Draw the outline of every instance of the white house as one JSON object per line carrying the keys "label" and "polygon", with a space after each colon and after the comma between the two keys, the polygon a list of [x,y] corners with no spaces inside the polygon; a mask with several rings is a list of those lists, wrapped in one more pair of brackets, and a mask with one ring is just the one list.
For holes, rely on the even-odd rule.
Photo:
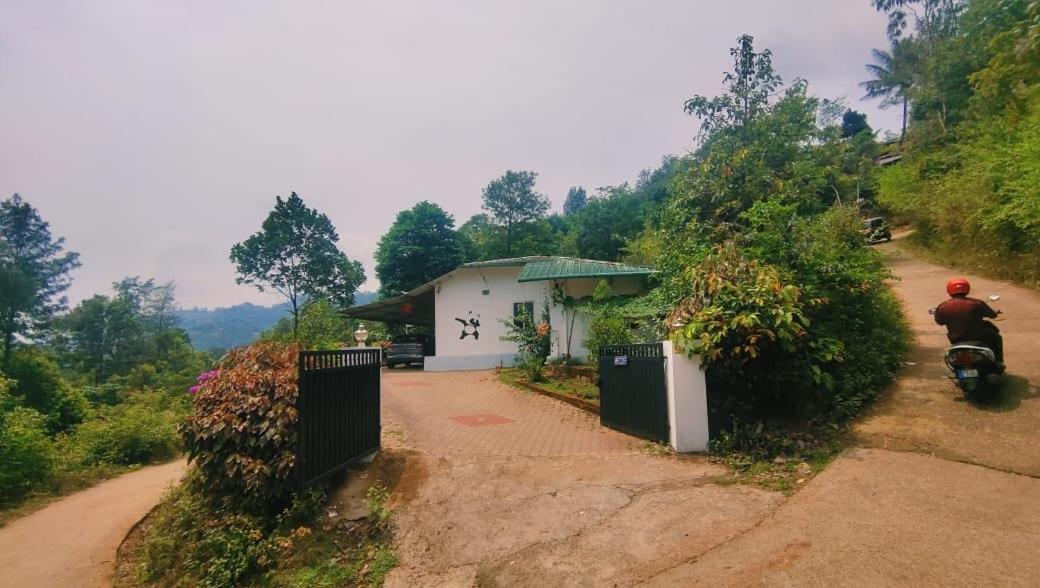
{"label": "white house", "polygon": [[[509,320],[524,309],[539,321],[548,303],[551,329],[552,355],[565,355],[567,333],[564,308],[559,301],[563,296],[578,299],[590,296],[599,282],[605,280],[614,295],[633,295],[645,290],[647,277],[654,272],[651,268],[599,261],[559,257],[522,257],[465,264],[398,297],[348,309],[345,314],[357,318],[426,326],[433,329],[435,337],[435,355],[426,358],[425,369],[431,371],[482,369],[513,365],[517,355],[516,343],[500,340],[507,332],[501,320]],[[582,344],[586,331],[586,317],[578,312],[572,329],[570,353],[577,358],[588,354]]]}

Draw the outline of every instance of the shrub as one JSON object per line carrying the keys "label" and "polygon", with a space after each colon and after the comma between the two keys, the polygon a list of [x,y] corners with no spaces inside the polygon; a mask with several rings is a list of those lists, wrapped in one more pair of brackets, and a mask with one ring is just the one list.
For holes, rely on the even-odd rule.
{"label": "shrub", "polygon": [[795,208],[776,201],[760,201],[741,217],[748,225],[746,233],[689,264],[686,270],[669,277],[668,291],[681,294],[667,324],[682,323],[672,336],[679,348],[702,356],[715,394],[709,403],[714,415],[714,429],[729,428],[731,417],[742,419],[752,431],[764,420],[787,420],[840,422],[856,414],[893,376],[908,348],[909,336],[897,303],[884,281],[890,276],[879,253],[864,245],[860,232],[861,218],[856,208],[837,206],[810,218],[797,215]]}
{"label": "shrub", "polygon": [[37,350],[29,348],[17,350],[12,356],[5,374],[15,381],[12,391],[13,396],[19,399],[25,407],[34,409],[45,416],[48,429],[51,433],[62,431],[83,420],[88,408],[88,402],[81,392],[72,388],[61,375],[57,364],[45,354]]}
{"label": "shrub", "polygon": [[283,507],[291,492],[297,444],[298,345],[273,342],[260,342],[231,351],[219,362],[215,376],[200,384],[196,392],[193,410],[181,427],[186,449],[203,482],[203,487],[215,499],[240,505],[246,510],[273,512]]}
{"label": "shrub", "polygon": [[324,492],[318,488],[293,498],[288,507],[275,516],[260,516],[242,512],[233,505],[217,507],[198,491],[206,482],[193,470],[184,484],[167,494],[156,511],[154,521],[144,540],[144,575],[148,581],[163,584],[183,584],[217,588],[244,585],[247,579],[270,568],[277,563],[279,554],[293,549],[293,540],[307,535],[325,497]]}
{"label": "shrub", "polygon": [[130,396],[125,403],[100,409],[96,417],[79,425],[63,441],[72,461],[87,466],[103,464],[122,465],[145,464],[174,457],[180,444],[176,426],[180,416],[174,408],[170,407],[159,392],[139,392]]}
{"label": "shrub", "polygon": [[531,382],[537,382],[543,379],[543,369],[551,348],[549,317],[549,307],[547,302],[544,309],[542,321],[535,323],[534,318],[524,310],[517,317],[499,320],[505,326],[507,334],[500,337],[504,341],[516,342],[518,349],[518,358],[515,365],[523,371]]}
{"label": "shrub", "polygon": [[0,375],[0,465],[0,504],[9,502],[21,497],[51,476],[54,469],[54,447],[47,433],[45,417],[34,410],[14,405],[8,391],[10,382]]}
{"label": "shrub", "polygon": [[628,344],[633,342],[632,334],[628,326],[628,321],[618,314],[606,310],[593,316],[589,322],[583,344],[588,353],[593,365],[598,367],[597,359],[600,347],[610,345]]}

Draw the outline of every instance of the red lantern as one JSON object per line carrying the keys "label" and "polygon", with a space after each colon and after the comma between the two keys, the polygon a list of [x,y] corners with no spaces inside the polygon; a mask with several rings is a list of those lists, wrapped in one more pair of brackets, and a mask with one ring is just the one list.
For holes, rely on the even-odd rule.
{"label": "red lantern", "polygon": [[402,312],[405,314],[410,314],[412,313],[414,309],[414,305],[411,303],[404,303],[401,307]]}

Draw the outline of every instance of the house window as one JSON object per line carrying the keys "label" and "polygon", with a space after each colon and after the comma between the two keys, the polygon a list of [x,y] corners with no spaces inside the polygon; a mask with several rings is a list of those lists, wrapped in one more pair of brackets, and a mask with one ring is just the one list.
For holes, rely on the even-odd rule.
{"label": "house window", "polygon": [[534,302],[518,302],[513,304],[513,311],[514,323],[517,327],[521,326],[520,319],[521,316],[524,312],[533,322],[534,314]]}

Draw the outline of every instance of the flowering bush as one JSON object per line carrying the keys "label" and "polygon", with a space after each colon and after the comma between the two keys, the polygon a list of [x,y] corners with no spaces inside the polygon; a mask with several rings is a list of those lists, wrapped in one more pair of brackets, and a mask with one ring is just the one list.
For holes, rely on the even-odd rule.
{"label": "flowering bush", "polygon": [[278,510],[290,498],[292,487],[291,477],[296,459],[298,413],[296,407],[298,388],[297,375],[298,345],[273,342],[260,342],[228,352],[215,369],[199,376],[197,385],[191,388],[195,396],[194,409],[181,428],[189,458],[199,471],[203,491],[225,502],[235,503],[243,509],[270,512]]}
{"label": "flowering bush", "polygon": [[542,372],[546,359],[550,353],[551,342],[550,337],[551,327],[548,321],[549,317],[548,302],[546,304],[541,321],[536,323],[533,317],[524,310],[513,319],[500,319],[501,323],[505,326],[507,334],[500,337],[501,340],[515,342],[518,348],[518,356],[517,364],[527,375],[531,382],[536,382],[542,379]]}
{"label": "flowering bush", "polygon": [[219,376],[220,370],[218,369],[214,369],[200,374],[197,378],[197,383],[189,388],[189,392],[196,395],[203,385]]}

